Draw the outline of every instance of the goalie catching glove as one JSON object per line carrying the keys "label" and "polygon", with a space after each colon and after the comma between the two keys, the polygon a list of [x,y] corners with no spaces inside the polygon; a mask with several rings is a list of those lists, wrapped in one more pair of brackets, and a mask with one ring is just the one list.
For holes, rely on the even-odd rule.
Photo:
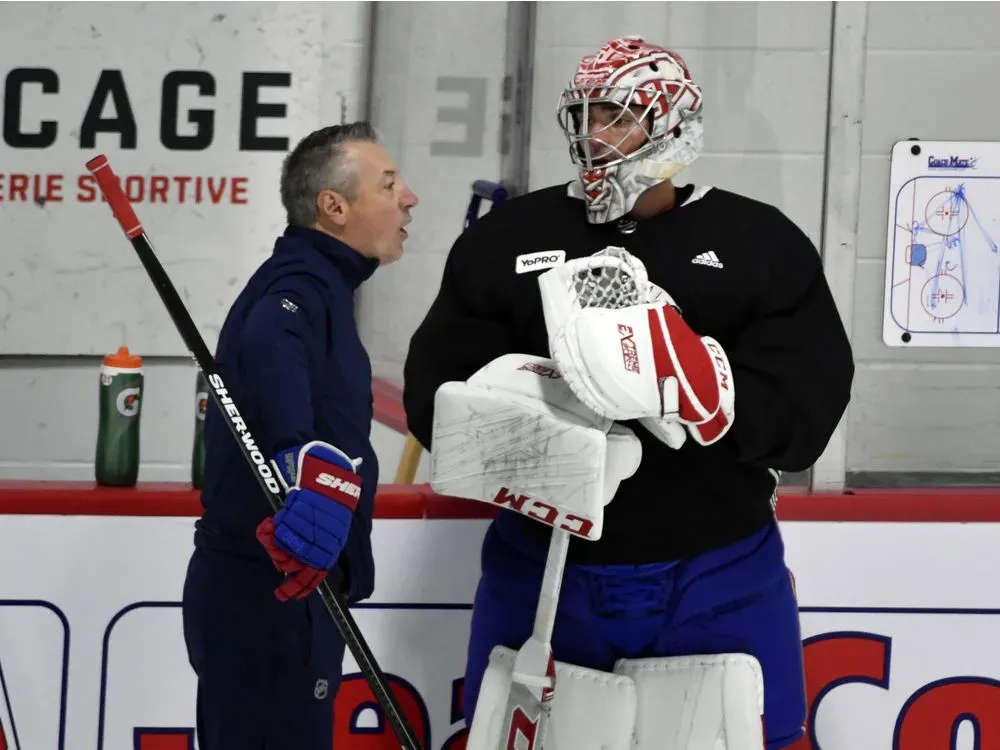
{"label": "goalie catching glove", "polygon": [[676,449],[685,441],[684,428],[700,444],[709,445],[724,437],[734,418],[734,387],[729,361],[721,345],[711,337],[698,335],[687,325],[669,294],[648,281],[644,264],[622,248],[608,247],[596,254],[562,264],[540,275],[539,282],[550,350],[570,389],[585,405],[602,416],[618,420],[637,419],[662,440]]}
{"label": "goalie catching glove", "polygon": [[641,443],[631,431],[598,414],[578,400],[551,359],[521,354],[509,354],[492,361],[464,382],[445,382],[436,392],[432,431],[431,486],[437,493],[482,501],[524,514],[540,522],[590,540],[600,539],[603,527],[603,508],[614,496],[621,481],[636,472],[641,458]]}
{"label": "goalie catching glove", "polygon": [[336,447],[320,441],[313,441],[304,445],[278,452],[273,463],[287,494],[284,505],[273,517],[266,518],[257,528],[257,538],[267,551],[275,567],[287,576],[285,582],[274,591],[278,600],[303,599],[319,586],[336,563],[347,539],[354,511],[360,498],[362,481],[357,471],[362,459],[351,459]]}

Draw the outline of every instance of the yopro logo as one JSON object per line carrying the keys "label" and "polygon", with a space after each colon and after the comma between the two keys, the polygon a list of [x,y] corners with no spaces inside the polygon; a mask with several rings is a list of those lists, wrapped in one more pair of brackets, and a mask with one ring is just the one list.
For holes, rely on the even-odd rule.
{"label": "yopro logo", "polygon": [[565,262],[565,251],[561,250],[551,250],[521,255],[516,258],[515,263],[515,267],[516,273],[520,274],[534,271],[545,270],[561,264]]}

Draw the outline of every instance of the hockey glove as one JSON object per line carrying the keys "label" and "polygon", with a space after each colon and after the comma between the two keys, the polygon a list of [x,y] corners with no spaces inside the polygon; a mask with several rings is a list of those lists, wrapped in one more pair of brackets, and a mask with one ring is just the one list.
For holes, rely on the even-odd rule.
{"label": "hockey glove", "polygon": [[[650,327],[653,332],[655,361],[665,408],[663,416],[649,416],[638,419],[658,439],[675,449],[680,449],[686,436],[680,425],[701,445],[710,445],[721,439],[728,431],[734,420],[734,385],[728,358],[720,344],[712,338],[699,336],[689,327],[675,307],[667,303],[659,310],[650,312]],[[654,322],[654,315],[659,318],[659,332]]]}
{"label": "hockey glove", "polygon": [[258,527],[257,536],[277,568],[291,577],[275,592],[279,599],[302,598],[316,588],[335,564],[346,541],[355,509],[361,494],[361,477],[356,473],[362,459],[350,459],[340,450],[326,443],[315,441],[277,453],[275,460],[278,475],[286,489],[286,503],[272,519],[267,519]]}
{"label": "hockey glove", "polygon": [[275,596],[281,601],[304,599],[316,589],[327,577],[328,571],[307,566],[276,545],[274,539],[274,518],[269,516],[258,526],[256,533],[257,539],[264,547],[276,568],[286,575],[286,579],[275,591]]}
{"label": "hockey glove", "polygon": [[643,264],[622,248],[610,247],[592,256],[577,259],[543,273],[538,279],[552,357],[575,395],[596,413],[615,420],[651,419],[664,428],[655,434],[676,449],[684,442],[683,429],[705,446],[721,439],[733,421],[734,394],[728,358],[719,343],[710,337],[697,335],[687,324],[667,293],[649,282]]}

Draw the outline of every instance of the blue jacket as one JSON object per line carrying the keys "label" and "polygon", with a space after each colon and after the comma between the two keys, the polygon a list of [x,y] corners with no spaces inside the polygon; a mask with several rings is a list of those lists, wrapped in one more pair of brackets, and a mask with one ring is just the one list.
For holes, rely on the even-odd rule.
{"label": "blue jacket", "polygon": [[[375,582],[370,537],[375,492],[378,481],[378,462],[370,440],[373,405],[370,360],[358,334],[354,311],[354,292],[379,266],[334,238],[311,229],[289,226],[276,243],[272,255],[257,269],[230,309],[219,336],[215,361],[256,442],[269,460],[279,450],[317,439],[335,445],[352,458],[361,457],[362,492],[345,548],[338,563],[349,577],[352,601],[370,596]],[[196,525],[195,546],[255,559],[270,568],[270,561],[254,534],[259,523],[273,512],[218,408],[210,398],[205,421],[205,468],[201,500],[205,512]]]}

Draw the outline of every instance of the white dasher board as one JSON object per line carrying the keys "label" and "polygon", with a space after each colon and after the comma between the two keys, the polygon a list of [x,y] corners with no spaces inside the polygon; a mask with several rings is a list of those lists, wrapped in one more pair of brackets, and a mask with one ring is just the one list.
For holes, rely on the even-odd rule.
{"label": "white dasher board", "polygon": [[1000,255],[997,242],[1000,237],[1000,142],[901,141],[894,145],[891,156],[883,324],[883,341],[889,346],[974,347],[1000,346]]}

